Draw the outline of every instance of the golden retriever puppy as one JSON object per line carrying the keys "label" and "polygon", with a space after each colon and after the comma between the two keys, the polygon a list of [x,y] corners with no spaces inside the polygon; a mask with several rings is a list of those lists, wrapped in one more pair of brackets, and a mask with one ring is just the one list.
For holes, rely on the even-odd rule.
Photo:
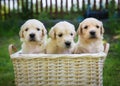
{"label": "golden retriever puppy", "polygon": [[35,19],[30,19],[24,23],[21,27],[21,29],[19,33],[21,41],[23,42],[22,47],[22,53],[26,54],[30,54],[31,52],[31,54],[34,53],[45,53],[46,42],[47,34],[46,35],[47,32],[43,24],[44,23],[42,23],[39,21]]}
{"label": "golden retriever puppy", "polygon": [[75,54],[84,53],[97,53],[102,52],[104,51],[103,40],[102,42],[103,38],[104,30],[102,22],[94,18],[87,18],[80,23],[77,31],[78,35],[78,41],[75,46],[74,51]]}
{"label": "golden retriever puppy", "polygon": [[74,25],[71,24],[71,23],[64,21],[62,21],[56,24],[56,25],[52,27],[49,33],[50,39],[49,37],[46,49],[46,53],[51,54],[71,54],[72,52],[72,50],[75,44],[74,45],[74,40],[75,34],[76,34]]}

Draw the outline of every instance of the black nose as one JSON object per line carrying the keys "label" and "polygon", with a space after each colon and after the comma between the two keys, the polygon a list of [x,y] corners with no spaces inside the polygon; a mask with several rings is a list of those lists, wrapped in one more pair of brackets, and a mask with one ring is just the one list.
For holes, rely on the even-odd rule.
{"label": "black nose", "polygon": [[66,40],[65,45],[69,47],[71,44],[71,42],[67,41]]}
{"label": "black nose", "polygon": [[31,37],[29,38],[34,38],[35,36],[34,32],[33,34],[32,32],[29,36]]}
{"label": "black nose", "polygon": [[95,36],[96,31],[95,33],[95,31],[90,31],[90,35]]}

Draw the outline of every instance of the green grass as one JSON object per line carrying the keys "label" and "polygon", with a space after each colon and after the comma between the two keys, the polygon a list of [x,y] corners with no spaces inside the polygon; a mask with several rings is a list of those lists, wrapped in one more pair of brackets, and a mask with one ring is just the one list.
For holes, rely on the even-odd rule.
{"label": "green grass", "polygon": [[120,78],[119,80],[120,76],[120,40],[117,39],[117,41],[115,40],[111,42],[110,50],[106,60],[105,59],[104,70],[104,74],[103,72],[104,77],[103,82],[104,80],[104,86],[119,86],[120,84]]}
{"label": "green grass", "polygon": [[19,39],[18,37],[11,37],[7,38],[9,37],[3,37],[5,38],[1,38],[0,41],[0,46],[1,44],[0,49],[0,86],[14,86],[14,74],[12,62],[9,56],[8,51],[8,46],[10,43],[14,43],[18,45],[20,45],[18,38]]}
{"label": "green grass", "polygon": [[[21,43],[18,36],[20,25],[23,23],[12,20],[9,20],[11,21],[3,22],[0,21],[0,86],[15,86],[14,81],[15,83],[14,78],[15,80],[14,76],[14,72],[12,62],[9,56],[8,51],[8,45],[12,43],[16,45],[19,50],[20,48]],[[105,33],[106,35],[105,36],[106,42],[107,40],[110,44],[110,50],[107,57],[105,61],[103,75],[103,82],[104,86],[120,86],[119,83],[120,85],[120,39],[113,39],[113,35],[114,36],[118,34],[120,34],[120,27],[119,25],[120,19],[119,22],[114,21],[105,23],[104,24],[106,28]],[[108,34],[109,31],[109,36]],[[7,30],[7,34],[6,32]]]}
{"label": "green grass", "polygon": [[120,59],[118,58],[116,58],[116,56],[111,57],[110,54],[107,58],[106,62],[105,60],[104,72],[104,76],[102,77],[104,77],[103,82],[104,80],[104,86],[119,86],[120,84],[120,78],[119,80],[120,76]]}

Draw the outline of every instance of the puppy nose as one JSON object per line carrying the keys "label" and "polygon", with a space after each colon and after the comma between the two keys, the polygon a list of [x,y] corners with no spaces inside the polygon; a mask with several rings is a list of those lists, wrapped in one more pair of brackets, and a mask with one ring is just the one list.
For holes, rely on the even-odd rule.
{"label": "puppy nose", "polygon": [[71,44],[71,42],[67,41],[65,43],[66,46],[70,46]]}
{"label": "puppy nose", "polygon": [[35,36],[34,32],[33,34],[32,32],[29,36],[32,38],[36,37]]}
{"label": "puppy nose", "polygon": [[93,37],[95,35],[95,31],[90,31],[90,33]]}

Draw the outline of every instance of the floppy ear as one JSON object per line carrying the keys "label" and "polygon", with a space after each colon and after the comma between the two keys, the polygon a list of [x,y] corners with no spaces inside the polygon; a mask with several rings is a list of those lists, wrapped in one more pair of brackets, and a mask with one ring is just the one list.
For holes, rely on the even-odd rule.
{"label": "floppy ear", "polygon": [[76,35],[75,27],[73,24],[74,34],[74,39]]}
{"label": "floppy ear", "polygon": [[21,40],[21,42],[24,37],[23,30],[23,28],[22,30],[23,26],[21,26],[19,34]]}
{"label": "floppy ear", "polygon": [[77,30],[77,34],[80,35],[82,34],[82,29],[81,24],[80,22],[78,29]]}
{"label": "floppy ear", "polygon": [[[100,32],[101,34],[104,34],[104,27],[103,27],[103,23],[99,33]],[[101,22],[102,23],[102,22]]]}
{"label": "floppy ear", "polygon": [[103,34],[104,34],[104,29],[102,25],[100,33]]}
{"label": "floppy ear", "polygon": [[55,39],[56,35],[54,27],[53,26],[49,32],[49,36],[53,39]]}
{"label": "floppy ear", "polygon": [[44,35],[47,34],[47,31],[45,27],[43,26],[42,32],[42,36],[46,36]]}

